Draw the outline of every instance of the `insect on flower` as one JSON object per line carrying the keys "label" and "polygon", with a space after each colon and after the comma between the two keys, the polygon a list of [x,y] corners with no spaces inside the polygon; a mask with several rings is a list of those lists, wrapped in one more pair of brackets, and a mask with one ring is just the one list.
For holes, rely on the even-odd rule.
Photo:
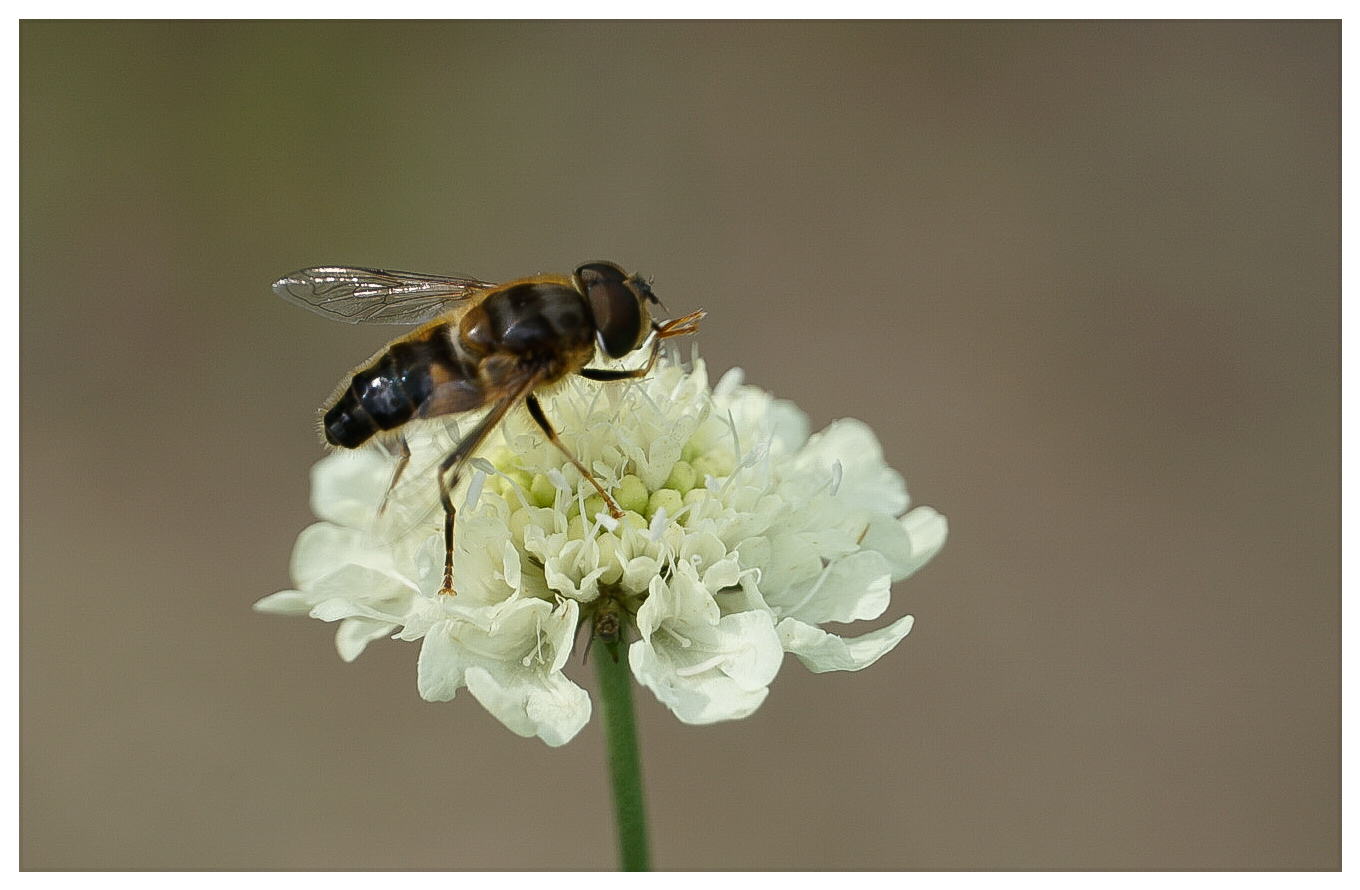
{"label": "insect on flower", "polygon": [[[588,262],[569,275],[538,275],[499,285],[475,279],[350,267],[313,267],[293,273],[274,282],[273,289],[280,297],[336,320],[352,323],[423,325],[391,343],[344,382],[328,403],[322,422],[323,439],[333,447],[356,449],[373,439],[395,440],[401,455],[391,485],[395,485],[411,455],[401,432],[407,422],[492,407],[441,462],[437,474],[444,513],[445,563],[441,593],[453,595],[452,570],[455,515],[452,493],[470,459],[499,423],[521,401],[544,434],[598,491],[611,515],[620,519],[624,512],[594,476],[561,442],[534,393],[573,374],[604,383],[647,376],[656,361],[663,340],[696,332],[703,310],[666,323],[652,320],[650,309],[661,305],[646,280],[609,262]],[[598,349],[618,360],[651,342],[647,364],[635,369],[587,368]]]}

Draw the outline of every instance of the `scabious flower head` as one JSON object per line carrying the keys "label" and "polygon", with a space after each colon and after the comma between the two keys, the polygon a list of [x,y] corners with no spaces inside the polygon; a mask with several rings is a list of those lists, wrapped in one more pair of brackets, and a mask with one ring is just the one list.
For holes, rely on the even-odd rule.
{"label": "scabious flower head", "polygon": [[313,469],[313,510],[322,521],[301,532],[292,558],[293,588],[257,602],[257,610],[338,621],[337,648],[347,662],[380,636],[421,641],[417,687],[426,700],[448,700],[464,687],[511,730],[558,746],[568,741],[590,720],[589,695],[563,673],[579,631],[606,615],[624,617],[628,661],[635,678],[686,723],[702,724],[748,716],[763,702],[787,652],[814,671],[861,670],[893,648],[912,628],[910,615],[856,638],[834,634],[821,625],[879,618],[888,609],[891,584],[912,574],[944,545],[947,522],[929,506],[911,509],[902,476],[886,466],[872,430],[857,420],[841,420],[810,436],[807,418],[795,406],[743,383],[735,370],[710,389],[704,364],[696,357],[690,370],[663,357],[648,378],[606,384],[572,377],[540,398],[563,441],[626,512],[615,520],[596,491],[522,411],[512,412],[485,446],[455,496],[454,596],[440,594],[444,559],[443,518],[434,470],[459,436],[457,419],[425,420],[408,430],[409,463],[389,494],[398,460],[377,446],[326,456]]}

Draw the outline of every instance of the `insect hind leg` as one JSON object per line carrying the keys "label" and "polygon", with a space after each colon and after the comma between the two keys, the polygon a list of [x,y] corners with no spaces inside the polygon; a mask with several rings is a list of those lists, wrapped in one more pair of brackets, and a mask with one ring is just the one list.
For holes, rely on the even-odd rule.
{"label": "insect hind leg", "polygon": [[397,461],[378,512],[380,516],[388,511],[391,498],[411,460],[412,454],[409,444],[404,434],[399,434],[396,440],[398,450],[396,455]]}
{"label": "insect hind leg", "polygon": [[441,594],[454,595],[453,576],[454,530],[456,512],[452,494],[469,460],[521,395],[527,393],[537,381],[530,378],[516,391],[499,402],[486,417],[463,438],[452,452],[441,462],[437,473],[441,501],[445,512],[444,532],[446,555]]}
{"label": "insect hind leg", "polygon": [[456,514],[452,493],[459,481],[463,471],[476,448],[491,430],[495,423],[484,423],[465,439],[440,464],[437,475],[439,482],[440,499],[445,512],[444,539],[446,555],[440,594],[454,595],[453,580],[454,529]]}

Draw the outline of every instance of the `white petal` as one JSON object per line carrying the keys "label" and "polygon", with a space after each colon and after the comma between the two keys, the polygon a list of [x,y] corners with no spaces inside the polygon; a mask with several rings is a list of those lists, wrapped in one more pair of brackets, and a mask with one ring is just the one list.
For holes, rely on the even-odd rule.
{"label": "white petal", "polygon": [[808,416],[791,401],[774,399],[769,406],[769,415],[766,422],[772,430],[771,438],[771,450],[776,453],[791,454],[803,447],[810,435],[810,424]]}
{"label": "white petal", "polygon": [[675,464],[681,457],[683,443],[673,435],[662,434],[653,439],[645,452],[640,448],[636,449],[639,453],[636,458],[637,462],[637,474],[648,489],[654,491],[661,488],[670,474]]}
{"label": "white petal", "polygon": [[712,594],[700,583],[693,565],[687,562],[679,562],[669,581],[663,581],[659,574],[652,577],[648,588],[649,592],[637,615],[637,626],[641,635],[648,637],[664,625],[687,637],[697,627],[711,627],[719,622],[720,612]]}
{"label": "white petal", "polygon": [[822,558],[798,534],[780,534],[769,540],[768,562],[760,564],[761,572],[761,589],[769,598],[782,597],[786,591],[796,586],[813,583],[820,575],[824,568]]}
{"label": "white petal", "polygon": [[629,649],[630,666],[637,680],[649,689],[686,724],[705,724],[749,716],[764,700],[783,659],[782,646],[769,613],[747,612],[725,616],[714,628],[703,625],[688,628],[692,634],[681,641],[663,631],[648,639],[639,639]]}
{"label": "white petal", "polygon": [[330,622],[353,615],[369,615],[399,622],[407,615],[418,592],[413,582],[395,574],[355,565],[344,565],[332,573],[314,582],[308,591],[317,602],[310,615]]}
{"label": "white petal", "polygon": [[727,549],[722,540],[712,533],[700,531],[691,533],[683,538],[681,550],[679,555],[681,559],[689,561],[701,572],[706,568],[724,559],[727,555]]}
{"label": "white petal", "polygon": [[461,647],[453,637],[451,623],[445,622],[430,629],[424,637],[418,661],[418,692],[427,701],[444,701],[453,699],[457,690],[465,685],[464,675],[467,669],[467,663]]}
{"label": "white petal", "polygon": [[922,506],[914,509],[901,518],[901,523],[910,538],[912,555],[907,567],[906,575],[898,576],[893,580],[898,580],[914,572],[935,556],[943,547],[947,539],[948,527],[946,518],[930,507]]}
{"label": "white petal", "polygon": [[518,552],[511,541],[506,540],[503,549],[503,578],[509,588],[517,592],[521,590],[522,584],[521,566]]}
{"label": "white petal", "polygon": [[481,667],[469,667],[466,673],[466,684],[469,690],[485,708],[508,728],[524,737],[538,736],[550,746],[559,746],[571,740],[590,720],[591,706],[589,696],[584,690],[558,673],[537,677],[520,674],[495,674]]}
{"label": "white petal", "polygon": [[338,566],[348,562],[352,553],[351,546],[358,543],[359,535],[354,530],[343,528],[327,521],[311,525],[300,532],[292,552],[290,569],[295,585],[304,589],[318,579],[334,572]]}
{"label": "white petal", "polygon": [[487,710],[518,734],[541,737],[550,744],[562,744],[576,734],[590,716],[588,695],[561,675],[560,669],[569,655],[572,635],[578,618],[577,603],[569,600],[557,606],[536,598],[517,598],[493,605],[461,604],[452,598],[441,606],[449,618],[431,627],[425,635],[418,666],[418,680],[421,696],[432,701],[452,699],[457,689],[466,685]]}
{"label": "white petal", "polygon": [[638,556],[629,560],[624,564],[621,583],[624,588],[631,591],[648,590],[652,580],[659,576],[662,566],[661,562],[651,556]]}
{"label": "white petal", "polygon": [[713,401],[725,404],[733,398],[738,389],[742,387],[744,380],[744,370],[739,367],[734,367],[725,372],[712,389]]}
{"label": "white petal", "polygon": [[[479,604],[501,602],[520,591],[523,584],[518,555],[506,532],[505,525],[493,512],[477,512],[465,518],[460,510],[455,538],[454,573],[454,588],[463,602],[470,600]],[[440,539],[437,549],[440,572],[442,574],[444,546]]]}
{"label": "white petal", "polygon": [[312,468],[312,510],[318,518],[351,528],[368,529],[373,522],[391,481],[395,463],[372,447],[356,451],[338,451],[317,462]]}
{"label": "white petal", "polygon": [[706,589],[714,593],[729,588],[735,587],[739,582],[742,575],[742,571],[739,560],[735,558],[728,558],[720,561],[711,566],[704,572],[702,584]]}
{"label": "white petal", "polygon": [[885,612],[890,601],[891,565],[883,555],[874,551],[861,551],[831,562],[815,579],[801,582],[777,596],[766,592],[767,600],[780,616],[793,617],[811,624],[873,619]]}
{"label": "white petal", "polygon": [[931,559],[944,545],[947,534],[947,521],[931,507],[918,507],[899,519],[882,514],[872,514],[860,539],[862,549],[881,552],[891,565],[893,581],[899,581],[909,576]]}
{"label": "white petal", "polygon": [[910,535],[902,524],[902,520],[886,514],[872,514],[868,519],[867,524],[859,538],[862,549],[881,553],[890,565],[894,581],[904,578],[913,564],[913,553]]}
{"label": "white petal", "polygon": [[255,603],[252,608],[260,613],[302,616],[308,615],[314,603],[312,599],[307,593],[296,590],[285,590],[265,597]]}
{"label": "white petal", "polygon": [[353,617],[342,620],[338,626],[335,640],[338,652],[345,662],[353,662],[363,651],[369,642],[390,635],[398,626],[390,622],[380,621],[365,617]]}
{"label": "white petal", "polygon": [[889,651],[909,632],[914,622],[913,616],[906,616],[883,628],[854,638],[845,639],[794,619],[784,619],[777,627],[785,649],[796,656],[812,672],[825,672],[835,670],[857,671],[872,664]]}
{"label": "white petal", "polygon": [[367,603],[346,597],[331,597],[316,604],[309,613],[310,617],[329,622],[357,617],[368,618],[389,623],[400,623],[405,617],[405,610],[400,610],[400,614],[394,614],[372,606]]}
{"label": "white petal", "polygon": [[771,453],[778,455],[792,454],[803,447],[808,438],[810,427],[808,417],[792,402],[776,398],[757,387],[741,385],[742,369],[734,368],[725,375],[714,389],[713,401],[721,413],[725,413],[743,439],[742,444],[748,448],[757,444],[768,444]]}
{"label": "white petal", "polygon": [[570,658],[579,621],[579,605],[576,601],[567,599],[558,603],[549,616],[541,621],[539,628],[545,657],[540,669],[554,673],[560,673]]}
{"label": "white petal", "polygon": [[292,554],[291,569],[295,584],[302,589],[308,589],[318,581],[333,574],[338,567],[349,565],[369,568],[381,573],[397,574],[392,550],[365,532],[340,526],[327,522],[321,522],[308,527],[300,533]]}
{"label": "white petal", "polygon": [[831,478],[837,461],[842,465],[842,478],[835,495],[852,508],[896,515],[905,510],[909,501],[902,476],[884,463],[880,444],[871,429],[859,420],[848,418],[835,421],[822,431],[812,436],[799,456],[799,463],[815,469],[826,478]]}
{"label": "white petal", "polygon": [[593,600],[599,596],[598,584],[607,567],[600,565],[600,547],[594,539],[586,540],[575,539],[565,542],[559,552],[544,560],[544,575],[548,587],[561,595],[585,602]]}

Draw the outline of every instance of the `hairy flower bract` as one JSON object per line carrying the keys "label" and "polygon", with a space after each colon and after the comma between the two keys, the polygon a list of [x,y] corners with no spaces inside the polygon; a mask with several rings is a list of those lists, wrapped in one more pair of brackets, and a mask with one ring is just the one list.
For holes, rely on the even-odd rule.
{"label": "hairy flower bract", "polygon": [[735,370],[711,389],[701,359],[689,369],[663,358],[648,378],[624,383],[599,383],[572,377],[540,397],[561,438],[626,512],[615,520],[596,491],[522,411],[513,411],[481,451],[455,495],[454,595],[442,595],[443,521],[435,470],[469,423],[468,417],[422,421],[405,431],[411,458],[393,486],[398,459],[378,446],[328,455],[313,470],[313,510],[321,521],[301,532],[291,561],[295,588],[264,598],[257,610],[338,621],[337,648],[347,662],[380,636],[421,641],[417,689],[429,701],[449,700],[464,687],[511,730],[558,746],[572,739],[590,719],[590,696],[564,673],[579,632],[606,610],[624,617],[628,662],[634,676],[685,723],[702,724],[745,717],[761,706],[787,652],[815,672],[864,669],[893,648],[912,628],[910,615],[855,638],[833,633],[822,625],[880,618],[890,604],[891,585],[914,572],[944,546],[947,522],[929,506],[911,509],[903,479],[885,464],[878,441],[865,423],[843,419],[810,436],[806,416],[793,405],[743,383]]}

